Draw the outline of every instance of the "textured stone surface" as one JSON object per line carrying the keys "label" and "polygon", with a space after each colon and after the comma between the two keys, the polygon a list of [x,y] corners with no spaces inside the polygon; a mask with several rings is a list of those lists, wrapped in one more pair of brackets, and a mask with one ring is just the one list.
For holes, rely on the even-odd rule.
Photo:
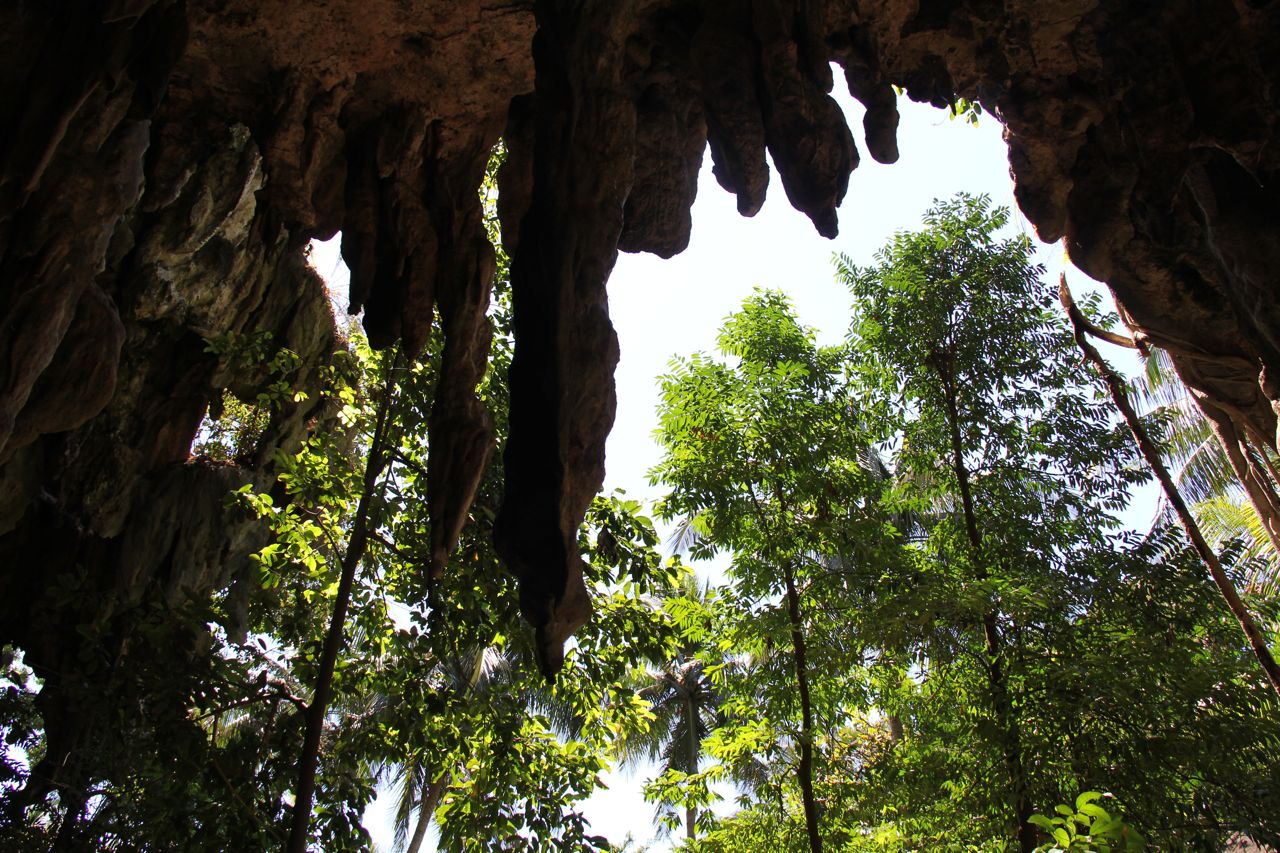
{"label": "textured stone surface", "polygon": [[[308,239],[338,232],[371,340],[422,351],[440,314],[444,376],[431,422],[432,569],[441,572],[493,445],[492,428],[473,391],[485,368],[492,251],[484,240],[476,191],[489,148],[504,134],[511,152],[500,177],[502,231],[513,260],[516,349],[500,549],[523,583],[523,610],[539,631],[544,667],[556,668],[561,641],[588,617],[574,532],[603,475],[603,446],[615,410],[611,374],[618,355],[603,288],[619,249],[670,256],[685,247],[701,152],[709,144],[716,177],[746,216],[757,212],[769,186],[768,153],[791,203],[830,236],[862,143],[878,162],[897,159],[895,84],[911,98],[943,106],[963,96],[1003,120],[1019,205],[1046,241],[1065,237],[1076,263],[1111,286],[1139,335],[1171,350],[1185,378],[1243,433],[1275,443],[1280,384],[1279,197],[1280,4],[1263,0],[1008,0],[512,0],[334,0],[305,4],[271,0],[118,0],[101,3],[9,3],[0,8],[0,381],[0,547],[13,556],[53,536],[69,539],[44,557],[38,576],[0,566],[0,600],[36,600],[75,564],[95,566],[97,590],[126,598],[158,577],[187,578],[165,587],[203,596],[235,574],[231,567],[153,571],[150,557],[124,572],[121,551],[206,538],[219,508],[165,510],[175,482],[231,476],[187,461],[187,447],[209,401],[228,385],[250,391],[255,377],[234,375],[205,344],[226,332],[267,332],[318,368],[334,341],[323,289],[301,260]],[[269,447],[295,442],[312,414],[303,406],[283,416],[239,477],[269,478]],[[51,635],[23,606],[0,605],[0,639],[32,646]],[[833,60],[867,111],[859,144],[830,98]]]}
{"label": "textured stone surface", "polygon": [[[501,554],[521,579],[521,609],[536,629],[540,663],[548,673],[559,669],[564,640],[588,619],[590,608],[576,543],[581,518],[603,479],[604,443],[616,409],[611,376],[618,359],[618,343],[608,316],[605,284],[616,258],[635,161],[638,110],[626,87],[627,36],[636,28],[633,4],[593,4],[589,13],[574,14],[543,6],[534,51],[537,73],[530,202],[519,227],[518,244],[512,259],[513,327],[516,344],[511,370],[510,431],[505,451],[506,495],[495,533]],[[644,224],[636,224],[630,239],[645,244]],[[665,223],[653,222],[659,242],[666,233]]]}

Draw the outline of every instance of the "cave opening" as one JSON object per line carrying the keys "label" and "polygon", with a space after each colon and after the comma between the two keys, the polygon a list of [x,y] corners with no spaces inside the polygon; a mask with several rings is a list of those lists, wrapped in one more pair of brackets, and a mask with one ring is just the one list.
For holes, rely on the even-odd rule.
{"label": "cave opening", "polygon": [[[1269,2],[999,4],[866,2],[465,3],[333,0],[304,15],[287,4],[226,0],[124,0],[103,5],[7,3],[0,15],[0,323],[0,642],[44,680],[37,694],[20,673],[3,699],[9,728],[44,719],[44,756],[4,778],[3,825],[46,847],[151,832],[231,850],[272,846],[291,809],[289,739],[298,734],[331,581],[311,545],[339,558],[346,527],[322,500],[303,509],[274,553],[258,520],[229,511],[227,494],[280,496],[279,460],[311,437],[335,438],[326,418],[376,424],[377,402],[354,393],[331,413],[318,408],[336,344],[331,301],[303,256],[308,235],[342,233],[371,339],[418,352],[440,330],[439,406],[411,412],[414,429],[431,424],[432,459],[398,447],[399,487],[415,512],[411,561],[373,525],[377,569],[422,597],[433,583],[457,584],[464,633],[517,601],[536,638],[533,656],[547,674],[562,666],[566,638],[592,635],[582,555],[626,554],[607,537],[579,537],[599,487],[643,481],[645,427],[630,413],[653,374],[637,354],[708,348],[706,334],[741,298],[700,313],[703,298],[756,284],[766,267],[748,252],[793,226],[832,234],[853,156],[846,120],[825,95],[840,78],[869,109],[857,145],[881,160],[908,159],[914,131],[894,141],[896,84],[934,106],[980,104],[1003,117],[1019,209],[1049,241],[1065,238],[1075,263],[1112,287],[1139,344],[1164,348],[1250,484],[1274,477],[1280,366],[1274,221],[1280,146],[1275,146],[1280,4]],[[511,145],[501,206],[513,256],[515,363],[486,364],[492,258],[475,192],[500,135]],[[229,589],[259,589],[276,627],[298,641],[300,681],[270,668],[209,655],[209,609],[237,610]],[[864,162],[842,209],[844,238],[812,253],[824,268],[807,273],[804,237],[783,237],[781,280],[833,287],[824,258],[848,236],[890,226],[889,204],[908,201],[902,188],[857,189],[878,167]],[[621,346],[606,318],[606,281],[618,248],[670,255],[682,249],[697,168],[704,167],[698,200],[755,212],[771,179],[766,209],[731,236],[702,241],[663,267],[644,254],[622,259],[608,288]],[[367,780],[341,750],[325,753],[337,806],[320,812],[315,839],[351,841]],[[265,393],[285,404],[214,457],[216,415]],[[511,437],[498,476],[490,401],[510,393]],[[807,323],[824,328],[844,310],[790,287]],[[975,159],[958,144],[926,156],[949,177],[965,177]],[[94,763],[129,777],[117,800],[101,800]],[[412,726],[394,726],[404,739],[385,741],[421,757],[436,744]],[[381,611],[376,601],[354,609],[356,649]],[[257,742],[222,727],[254,707]],[[708,139],[732,197],[711,184],[704,158]],[[762,225],[786,194],[796,203],[785,225]],[[527,738],[521,768],[556,758]],[[440,794],[439,777],[417,786],[420,801]],[[434,667],[427,682],[439,686],[460,673]],[[378,676],[372,656],[345,673]],[[334,440],[330,460],[352,457]]]}

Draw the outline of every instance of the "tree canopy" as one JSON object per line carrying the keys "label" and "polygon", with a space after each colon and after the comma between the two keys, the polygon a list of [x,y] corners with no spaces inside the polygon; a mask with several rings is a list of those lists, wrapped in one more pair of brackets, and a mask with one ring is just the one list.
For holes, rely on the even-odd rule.
{"label": "tree canopy", "polygon": [[[1102,791],[1123,844],[1145,835],[1159,850],[1220,844],[1236,830],[1269,839],[1276,831],[1264,805],[1275,791],[1276,704],[1245,655],[1240,636],[1177,534],[1162,527],[1143,538],[1120,529],[1116,516],[1144,475],[1109,406],[1082,368],[1067,324],[1025,238],[1000,239],[1007,214],[980,198],[960,197],[932,208],[921,232],[898,234],[867,268],[842,259],[838,272],[854,297],[852,328],[844,347],[818,347],[779,293],[758,293],[724,324],[718,358],[701,355],[677,361],[665,384],[660,438],[667,453],[654,475],[672,489],[662,511],[694,520],[702,553],[721,548],[732,553],[723,617],[709,661],[731,652],[768,659],[773,679],[722,669],[724,695],[741,697],[707,747],[728,773],[744,749],[771,749],[769,782],[745,793],[743,810],[711,827],[697,849],[1032,849],[1067,831],[1046,817],[1087,791]],[[1234,745],[1207,755],[1212,730]]]}
{"label": "tree canopy", "polygon": [[[503,482],[490,464],[448,560],[466,571],[444,571],[428,519],[433,456],[425,433],[439,389],[439,344],[416,360],[394,350],[375,352],[354,332],[314,384],[303,386],[289,350],[254,334],[208,341],[230,370],[252,375],[211,410],[189,465],[226,473],[225,508],[248,558],[210,601],[176,605],[156,595],[121,604],[110,623],[78,620],[74,602],[88,576],[70,579],[56,618],[83,637],[76,679],[28,669],[18,649],[4,650],[0,833],[21,850],[368,850],[362,812],[380,790],[396,797],[396,849],[420,853],[432,826],[439,851],[624,850],[593,830],[580,807],[610,767],[642,756],[656,762],[644,791],[684,851],[1135,850],[1221,849],[1239,837],[1280,846],[1280,707],[1184,534],[1162,522],[1149,531],[1126,530],[1117,519],[1147,475],[1107,397],[1085,365],[1026,237],[1005,237],[1008,212],[963,195],[931,208],[920,231],[897,234],[866,267],[841,257],[835,274],[851,293],[850,326],[842,342],[821,346],[782,293],[759,289],[723,324],[715,352],[679,356],[661,382],[657,515],[676,529],[679,550],[725,567],[714,583],[659,552],[659,536],[642,503],[619,493],[597,497],[578,536],[595,616],[576,636],[554,683],[538,674],[533,640],[520,622],[517,586],[491,545]],[[1217,557],[1267,638],[1275,638],[1280,602],[1275,598],[1265,534],[1246,545],[1222,532]],[[40,680],[52,679],[87,710],[73,743],[50,742]],[[319,419],[292,446],[273,443],[292,400],[322,394]],[[499,256],[490,371],[511,361],[504,258]],[[1226,442],[1248,475],[1267,485],[1276,461],[1248,441]],[[492,371],[477,390],[502,442],[508,402]],[[1146,420],[1174,451],[1204,442],[1158,412]],[[1114,321],[1090,298],[1080,314],[1097,330]],[[240,478],[241,466],[267,456],[269,477]],[[716,805],[727,787],[737,792],[736,809]]]}

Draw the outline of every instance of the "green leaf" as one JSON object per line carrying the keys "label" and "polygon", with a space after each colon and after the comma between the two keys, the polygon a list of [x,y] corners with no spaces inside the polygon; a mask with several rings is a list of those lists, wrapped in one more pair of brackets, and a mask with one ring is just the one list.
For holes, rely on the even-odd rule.
{"label": "green leaf", "polygon": [[1086,791],[1078,795],[1075,801],[1075,805],[1076,811],[1083,811],[1086,804],[1092,803],[1102,797],[1101,792],[1091,791]]}

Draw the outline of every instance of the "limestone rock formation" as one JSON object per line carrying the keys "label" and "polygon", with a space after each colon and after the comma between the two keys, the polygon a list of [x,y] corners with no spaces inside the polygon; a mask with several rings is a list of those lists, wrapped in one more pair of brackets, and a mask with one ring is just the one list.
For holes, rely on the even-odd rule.
{"label": "limestone rock formation", "polygon": [[[942,107],[963,96],[1003,121],[1019,205],[1047,242],[1065,237],[1076,264],[1109,284],[1137,334],[1171,351],[1185,380],[1239,431],[1275,447],[1280,388],[1280,143],[1280,3],[1260,0],[578,0],[334,0],[111,0],[99,3],[5,3],[0,13],[0,477],[0,640],[26,647],[33,663],[54,667],[75,642],[40,622],[38,604],[76,567],[90,566],[87,611],[142,594],[205,596],[230,582],[251,538],[226,528],[216,500],[173,507],[175,488],[203,493],[270,474],[266,453],[242,471],[188,461],[188,446],[210,400],[238,381],[207,343],[229,333],[266,333],[318,368],[335,341],[323,287],[302,261],[307,241],[339,232],[352,276],[350,299],[374,343],[421,351],[433,332],[444,335],[442,383],[431,419],[432,563],[441,572],[494,442],[474,389],[485,368],[493,253],[484,236],[476,191],[490,147],[504,135],[511,153],[501,176],[502,235],[513,258],[515,356],[499,548],[522,582],[522,608],[539,633],[544,667],[555,670],[563,640],[589,616],[575,531],[603,476],[603,445],[614,415],[612,372],[618,356],[604,288],[618,250],[673,255],[686,247],[701,152],[709,145],[716,177],[746,216],[758,211],[769,184],[768,152],[790,202],[830,237],[859,149],[832,97],[834,62],[867,112],[862,132],[869,155],[884,163],[897,159],[895,90]],[[310,414],[304,404],[275,423],[269,445],[297,442]],[[186,564],[181,540],[223,561]]]}

